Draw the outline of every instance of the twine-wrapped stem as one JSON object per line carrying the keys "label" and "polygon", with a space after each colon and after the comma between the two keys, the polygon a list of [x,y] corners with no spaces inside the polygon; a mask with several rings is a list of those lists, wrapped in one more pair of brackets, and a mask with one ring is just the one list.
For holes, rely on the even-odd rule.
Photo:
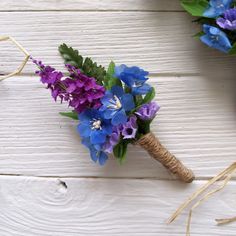
{"label": "twine-wrapped stem", "polygon": [[187,183],[189,183],[193,181],[195,177],[192,171],[184,166],[178,159],[165,148],[155,136],[154,134],[150,132],[150,133],[143,135],[137,142],[137,144],[141,146],[143,148],[156,160],[162,163],[162,165],[166,167],[171,173],[175,174],[178,178]]}

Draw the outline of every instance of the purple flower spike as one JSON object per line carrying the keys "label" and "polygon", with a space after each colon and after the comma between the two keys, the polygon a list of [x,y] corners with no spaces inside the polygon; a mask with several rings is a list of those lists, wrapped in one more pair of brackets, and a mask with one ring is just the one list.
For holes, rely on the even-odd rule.
{"label": "purple flower spike", "polygon": [[69,77],[65,78],[62,72],[56,70],[50,66],[46,66],[40,61],[35,60],[32,58],[33,63],[37,65],[40,71],[36,71],[36,74],[39,75],[43,84],[47,84],[47,88],[51,90],[52,96],[56,102],[58,96],[61,100],[61,102],[66,101],[69,103],[69,106],[73,107],[75,111],[79,113],[83,112],[86,108],[92,108],[97,109],[101,107],[100,99],[104,96],[105,92],[105,88],[101,85],[97,84],[95,79],[88,76],[84,74],[78,69],[70,65],[66,65],[66,67],[70,73]]}
{"label": "purple flower spike", "polygon": [[224,18],[221,17],[217,19],[217,23],[221,28],[231,30],[231,31],[236,30],[236,8],[231,8],[233,9],[226,10],[224,13]]}
{"label": "purple flower spike", "polygon": [[136,113],[137,116],[142,120],[152,120],[155,116],[157,112],[160,108],[158,104],[155,102],[152,102],[145,104],[140,107]]}
{"label": "purple flower spike", "polygon": [[137,130],[138,127],[136,122],[137,120],[136,116],[131,116],[128,121],[128,122],[122,125],[122,134],[125,140],[126,139],[130,139],[135,138]]}

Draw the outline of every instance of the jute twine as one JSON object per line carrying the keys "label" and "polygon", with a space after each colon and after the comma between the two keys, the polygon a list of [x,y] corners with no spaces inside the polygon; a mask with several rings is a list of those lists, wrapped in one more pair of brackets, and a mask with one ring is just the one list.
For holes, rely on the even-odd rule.
{"label": "jute twine", "polygon": [[160,162],[164,166],[172,173],[179,177],[178,178],[187,183],[189,183],[193,181],[195,177],[192,171],[184,166],[178,159],[165,148],[155,136],[152,132],[149,133],[141,137],[136,143],[146,150],[154,159]]}

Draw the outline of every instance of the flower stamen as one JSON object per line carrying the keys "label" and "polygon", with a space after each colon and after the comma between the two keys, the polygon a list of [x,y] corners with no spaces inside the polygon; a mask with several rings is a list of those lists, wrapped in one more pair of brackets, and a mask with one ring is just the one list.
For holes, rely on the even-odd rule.
{"label": "flower stamen", "polygon": [[94,130],[97,129],[102,130],[101,124],[101,120],[95,120],[93,121],[92,122],[92,128],[90,129]]}
{"label": "flower stamen", "polygon": [[109,99],[110,105],[107,106],[107,108],[112,109],[118,110],[119,109],[123,106],[122,105],[119,99],[116,95],[114,95],[114,99],[110,99],[110,101]]}

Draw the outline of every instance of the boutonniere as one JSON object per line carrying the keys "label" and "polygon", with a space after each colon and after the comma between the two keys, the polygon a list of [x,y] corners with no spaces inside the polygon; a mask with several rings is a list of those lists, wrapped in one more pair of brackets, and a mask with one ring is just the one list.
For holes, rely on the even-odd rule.
{"label": "boutonniere", "polygon": [[195,37],[200,39],[203,43],[210,47],[214,48],[222,52],[230,54],[236,54],[236,2],[232,0],[182,0],[181,4],[185,10],[193,16],[198,17],[194,22],[195,22],[201,25],[201,31],[196,34]]}
{"label": "boutonniere", "polygon": [[88,58],[83,58],[78,51],[64,44],[59,47],[59,51],[64,61],[67,74],[57,70],[52,67],[32,58],[33,63],[38,67],[36,74],[40,77],[41,81],[51,92],[52,97],[55,101],[66,102],[72,110],[71,112],[62,112],[61,115],[78,120],[77,130],[81,138],[81,142],[89,150],[92,161],[101,165],[105,164],[109,158],[113,156],[121,163],[125,162],[127,149],[129,144],[138,145],[145,149],[155,159],[161,162],[165,167],[182,180],[186,182],[191,182],[194,178],[192,171],[187,168],[172,154],[164,147],[151,131],[150,126],[160,108],[158,104],[153,100],[155,96],[155,88],[148,84],[148,72],[136,66],[117,65],[113,62],[110,63],[107,69]]}
{"label": "boutonniere", "polygon": [[151,131],[151,124],[160,108],[158,104],[153,100],[155,96],[155,88],[148,84],[148,72],[136,66],[117,65],[112,61],[106,69],[89,58],[83,58],[78,51],[64,44],[59,47],[59,52],[64,60],[66,71],[68,72],[64,73],[48,65],[44,65],[41,61],[34,59],[13,37],[0,37],[0,41],[9,40],[16,45],[21,52],[26,56],[17,70],[7,75],[0,78],[2,80],[18,74],[22,71],[29,59],[36,65],[38,69],[35,73],[39,76],[41,81],[51,92],[52,97],[55,101],[66,102],[72,110],[71,112],[61,112],[60,114],[78,121],[77,130],[81,138],[82,144],[89,150],[92,161],[104,165],[110,157],[114,156],[120,163],[125,162],[127,150],[129,144],[138,145],[144,149],[156,160],[160,162],[172,173],[185,182],[191,183],[194,179],[194,175],[192,171],[186,167],[172,154],[163,146],[155,135]]}

